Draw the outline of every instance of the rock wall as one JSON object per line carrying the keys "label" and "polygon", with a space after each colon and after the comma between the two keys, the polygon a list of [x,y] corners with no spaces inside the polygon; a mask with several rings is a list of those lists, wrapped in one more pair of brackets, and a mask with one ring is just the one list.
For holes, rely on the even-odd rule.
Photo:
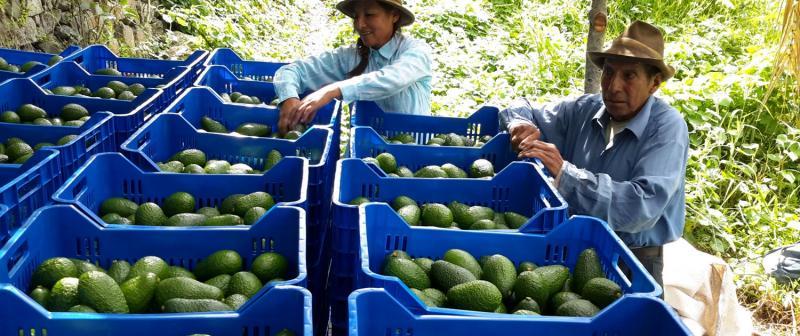
{"label": "rock wall", "polygon": [[150,40],[154,34],[159,34],[164,31],[164,25],[157,12],[158,0],[97,1],[79,0],[0,0],[0,47],[34,50],[56,53],[64,49],[67,45],[74,44],[83,46],[96,43],[103,43],[116,52],[123,52]]}

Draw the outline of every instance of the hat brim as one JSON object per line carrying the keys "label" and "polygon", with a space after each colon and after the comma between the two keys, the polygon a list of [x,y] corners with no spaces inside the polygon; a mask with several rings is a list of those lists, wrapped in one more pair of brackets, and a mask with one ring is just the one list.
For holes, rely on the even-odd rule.
{"label": "hat brim", "polygon": [[643,57],[639,57],[617,54],[619,53],[599,52],[588,52],[589,59],[599,68],[603,68],[606,59],[609,58],[623,60],[623,61],[638,62],[654,66],[658,68],[664,77],[663,80],[666,80],[674,76],[676,70],[671,66],[667,65],[663,60]]}
{"label": "hat brim", "polygon": [[[405,7],[389,1],[381,0],[375,0],[382,3],[387,4],[400,11],[400,15],[399,26],[407,26],[411,24],[415,21],[415,17],[413,13]],[[347,16],[351,18],[355,17],[353,6],[358,0],[347,0],[339,2],[336,6],[336,8]]]}

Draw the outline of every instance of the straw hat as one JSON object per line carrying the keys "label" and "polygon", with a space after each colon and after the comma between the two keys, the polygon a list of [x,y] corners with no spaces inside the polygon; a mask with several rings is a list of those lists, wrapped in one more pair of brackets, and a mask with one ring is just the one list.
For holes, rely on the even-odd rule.
{"label": "straw hat", "polygon": [[[404,6],[402,0],[375,0],[381,3],[387,4],[397,9],[400,13],[400,18],[399,22],[400,26],[405,26],[409,25],[413,23],[415,19],[414,14]],[[354,17],[355,13],[354,5],[359,2],[364,0],[347,0],[339,2],[335,7],[349,17]]]}
{"label": "straw hat", "polygon": [[606,58],[613,58],[640,62],[656,66],[664,76],[664,80],[671,78],[675,72],[674,68],[666,64],[663,59],[664,49],[664,42],[663,37],[659,29],[651,25],[641,21],[635,21],[616,39],[614,40],[609,48],[601,52],[589,52],[588,54],[591,61],[598,66],[602,68]]}

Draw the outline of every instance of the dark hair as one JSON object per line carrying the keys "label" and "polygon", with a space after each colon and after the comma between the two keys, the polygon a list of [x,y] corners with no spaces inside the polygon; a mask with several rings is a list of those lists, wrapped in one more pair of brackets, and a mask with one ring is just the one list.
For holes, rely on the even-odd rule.
{"label": "dark hair", "polygon": [[[356,44],[357,52],[360,58],[360,62],[354,69],[347,73],[347,77],[349,78],[358,76],[364,73],[368,65],[369,60],[370,48],[364,44],[363,40],[359,37]],[[400,13],[396,8],[388,4],[378,1],[378,3],[381,7],[387,11],[393,11]],[[393,33],[397,33],[400,29],[400,20],[394,23],[394,28]]]}
{"label": "dark hair", "polygon": [[650,64],[642,63],[643,66],[648,78],[652,79],[653,78],[657,75],[662,73],[662,71],[657,66]]}

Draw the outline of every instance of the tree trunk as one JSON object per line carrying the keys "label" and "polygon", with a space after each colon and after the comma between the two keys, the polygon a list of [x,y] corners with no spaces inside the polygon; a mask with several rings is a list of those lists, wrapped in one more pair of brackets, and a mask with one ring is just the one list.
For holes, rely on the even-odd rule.
{"label": "tree trunk", "polygon": [[591,9],[589,15],[589,30],[587,44],[586,71],[585,78],[585,93],[600,93],[600,82],[602,70],[593,64],[588,57],[588,52],[597,51],[601,51],[603,47],[605,32],[607,24],[607,9],[606,0],[592,0]]}

